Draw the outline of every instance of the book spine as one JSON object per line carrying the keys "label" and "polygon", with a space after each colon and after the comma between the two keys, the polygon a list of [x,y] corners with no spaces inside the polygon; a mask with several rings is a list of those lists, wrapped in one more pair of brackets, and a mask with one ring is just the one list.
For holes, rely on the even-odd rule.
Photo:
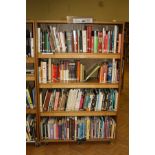
{"label": "book spine", "polygon": [[114,27],[114,53],[116,53],[117,41],[118,30],[118,26],[116,24]]}
{"label": "book spine", "polygon": [[101,53],[102,53],[102,32],[98,32],[98,52]]}
{"label": "book spine", "polygon": [[26,88],[26,93],[27,99],[29,103],[31,109],[35,108],[33,106],[33,105],[32,101],[29,90],[27,89]]}
{"label": "book spine", "polygon": [[51,82],[51,59],[48,59],[48,82]]}
{"label": "book spine", "polygon": [[87,39],[86,30],[82,30],[82,44],[84,54],[86,51],[87,53]]}
{"label": "book spine", "polygon": [[78,51],[78,45],[77,38],[77,34],[76,30],[73,30],[73,43],[74,47],[73,45],[74,49],[73,51],[76,52]]}
{"label": "book spine", "polygon": [[30,38],[31,40],[31,57],[34,57],[34,38]]}
{"label": "book spine", "polygon": [[94,53],[97,53],[98,51],[98,31],[95,30],[94,33]]}
{"label": "book spine", "polygon": [[43,112],[43,108],[42,99],[42,92],[40,92],[40,112]]}
{"label": "book spine", "polygon": [[94,31],[92,31],[91,34],[90,46],[90,50],[92,54],[94,51]]}
{"label": "book spine", "polygon": [[118,47],[118,53],[121,53],[121,46],[122,42],[121,44],[122,36],[123,35],[119,34]]}
{"label": "book spine", "polygon": [[107,79],[110,84],[112,80],[112,63],[110,61],[108,64],[108,70]]}
{"label": "book spine", "polygon": [[47,83],[47,62],[42,62],[42,81],[43,83]]}

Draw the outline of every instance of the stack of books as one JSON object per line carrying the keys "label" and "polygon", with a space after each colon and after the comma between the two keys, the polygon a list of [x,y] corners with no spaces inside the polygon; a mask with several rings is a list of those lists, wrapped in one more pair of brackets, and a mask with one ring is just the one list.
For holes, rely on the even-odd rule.
{"label": "stack of books", "polygon": [[115,121],[112,117],[59,117],[55,118],[51,117],[49,118],[43,118],[40,123],[41,131],[41,139],[61,140],[77,140],[84,139],[88,140],[99,139],[105,140],[103,139],[114,139],[115,137],[116,122]]}

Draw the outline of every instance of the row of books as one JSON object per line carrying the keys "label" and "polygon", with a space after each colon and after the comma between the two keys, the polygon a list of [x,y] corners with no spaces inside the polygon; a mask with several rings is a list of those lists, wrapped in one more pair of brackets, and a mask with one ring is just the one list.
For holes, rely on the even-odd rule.
{"label": "row of books", "polygon": [[88,140],[95,139],[113,139],[115,138],[115,134],[116,124],[115,120],[111,117],[105,116],[107,117],[59,117],[55,118],[51,117],[47,118],[43,118],[40,123],[41,131],[41,139],[45,139],[62,140],[79,140],[84,139]]}
{"label": "row of books", "polygon": [[32,35],[32,32],[28,29],[26,29],[26,56],[29,57],[34,57],[34,39]]}
{"label": "row of books", "polygon": [[51,59],[47,59],[49,60],[43,60],[40,62],[39,73],[39,83],[55,82],[58,81],[72,80],[83,81],[84,79],[84,65],[79,62],[81,61],[75,61],[60,61],[60,63],[55,64],[51,63]]}
{"label": "row of books", "polygon": [[120,67],[118,62],[114,59],[113,59],[111,63],[111,61],[107,62],[103,62],[103,64],[101,64],[99,74],[99,83],[106,83],[108,82],[113,83],[117,83],[119,81]]}
{"label": "row of books", "polygon": [[35,102],[35,88],[26,88],[26,108],[34,109],[36,105]]}
{"label": "row of books", "polygon": [[93,29],[92,25],[87,26],[83,29],[82,30],[78,29],[76,29],[68,31],[58,31],[56,27],[51,25],[48,25],[46,29],[39,27],[37,28],[38,38],[38,52],[43,53],[65,52],[79,52],[98,53],[120,53],[121,47],[121,39],[122,35],[119,33],[118,26],[116,25],[112,28],[108,30],[104,26],[101,31]]}
{"label": "row of books", "polygon": [[35,117],[31,115],[27,115],[26,120],[26,141],[30,142],[31,141],[35,141],[36,135],[36,118]]}
{"label": "row of books", "polygon": [[92,111],[117,111],[118,97],[118,91],[115,89],[43,89],[40,93],[40,110],[41,112],[46,111],[77,111],[81,110]]}
{"label": "row of books", "polygon": [[115,83],[119,81],[119,66],[116,60],[114,59],[111,61],[104,62],[102,65],[98,64],[94,65],[86,75],[85,66],[82,64],[81,64],[79,60],[75,61],[69,61],[67,60],[61,61],[58,63],[51,63],[51,59],[44,59],[46,60],[41,60],[40,65],[39,69],[38,67],[39,77],[39,83],[48,83],[62,81],[70,81],[74,80],[78,82],[83,82],[87,80],[96,72],[97,72],[97,75],[96,80],[97,78],[99,82],[107,83]]}

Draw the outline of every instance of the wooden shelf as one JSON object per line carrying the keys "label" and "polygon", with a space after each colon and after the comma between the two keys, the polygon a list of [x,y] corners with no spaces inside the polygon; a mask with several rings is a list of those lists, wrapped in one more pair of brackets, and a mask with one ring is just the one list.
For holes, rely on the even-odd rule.
{"label": "wooden shelf", "polygon": [[35,81],[35,79],[34,75],[26,75],[26,81]]}
{"label": "wooden shelf", "polygon": [[26,63],[34,63],[34,58],[30,57],[27,57],[26,59]]}
{"label": "wooden shelf", "polygon": [[[37,20],[37,24],[38,23],[42,24],[40,23],[49,24],[79,24],[77,23],[67,23],[67,21],[65,20]],[[122,21],[115,21],[117,22],[109,21],[106,22],[94,20],[93,23],[89,23],[89,25],[94,24],[98,24],[111,25],[115,25],[124,24],[124,22]],[[79,23],[82,24],[88,24],[86,23]]]}
{"label": "wooden shelf", "polygon": [[39,58],[57,58],[62,59],[67,58],[82,59],[111,59],[115,58],[116,59],[120,59],[121,57],[121,55],[117,53],[113,54],[115,53],[96,53],[98,54],[94,53],[62,53],[46,54],[40,54],[39,52],[38,57]]}
{"label": "wooden shelf", "polygon": [[[43,144],[44,141],[45,143],[52,142],[78,142],[78,140],[63,140],[49,139],[44,140],[46,139],[42,140],[44,139],[40,140]],[[103,139],[99,139],[95,138],[97,139],[91,139],[84,141],[87,142],[106,142],[113,141],[116,139],[109,139],[111,138]]]}
{"label": "wooden shelf", "polygon": [[26,114],[36,114],[36,109],[30,109],[26,108]]}
{"label": "wooden shelf", "polygon": [[113,111],[115,112],[105,111],[54,111],[50,112],[42,112],[41,111],[40,116],[116,116],[117,114],[117,112]]}
{"label": "wooden shelf", "polygon": [[119,88],[119,87],[118,83],[99,83],[91,81],[89,82],[76,82],[71,81],[67,82],[57,82],[53,83],[39,84],[39,88]]}
{"label": "wooden shelf", "polygon": [[34,141],[26,141],[27,144],[34,143],[36,142]]}

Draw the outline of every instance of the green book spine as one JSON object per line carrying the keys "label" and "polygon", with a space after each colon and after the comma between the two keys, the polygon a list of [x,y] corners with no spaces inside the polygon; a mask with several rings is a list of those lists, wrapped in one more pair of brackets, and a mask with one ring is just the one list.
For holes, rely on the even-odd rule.
{"label": "green book spine", "polygon": [[98,32],[96,31],[94,31],[94,53],[97,53],[98,51]]}

